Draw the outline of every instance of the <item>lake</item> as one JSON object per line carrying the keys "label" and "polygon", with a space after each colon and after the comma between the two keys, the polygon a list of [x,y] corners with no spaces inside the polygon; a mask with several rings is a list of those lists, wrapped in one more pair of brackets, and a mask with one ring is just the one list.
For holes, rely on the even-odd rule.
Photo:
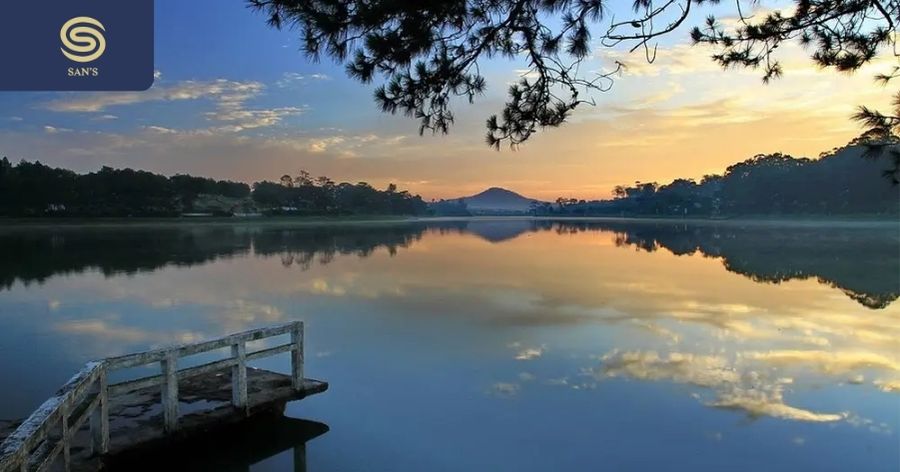
{"label": "lake", "polygon": [[[90,359],[207,338],[299,318],[306,321],[306,375],[330,381],[330,391],[288,406],[287,415],[326,424],[327,431],[305,444],[305,455],[288,450],[267,452],[250,470],[505,471],[681,471],[895,471],[900,469],[900,225],[888,223],[814,223],[489,219],[448,220],[353,224],[159,224],[0,228],[0,364],[6,384],[0,394],[0,418],[25,417]],[[288,371],[286,357],[262,366]]]}

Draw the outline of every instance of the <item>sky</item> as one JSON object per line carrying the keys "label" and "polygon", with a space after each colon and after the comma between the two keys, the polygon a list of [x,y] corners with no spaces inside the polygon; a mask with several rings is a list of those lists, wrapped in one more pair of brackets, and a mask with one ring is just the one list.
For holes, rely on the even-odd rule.
{"label": "sky", "polygon": [[[523,74],[523,64],[499,59],[482,64],[489,89],[472,105],[456,104],[457,121],[449,135],[418,135],[418,121],[380,113],[371,97],[376,84],[361,84],[348,78],[341,65],[326,59],[317,63],[301,54],[297,31],[279,31],[266,26],[264,15],[249,10],[241,0],[156,0],[156,80],[147,92],[57,93],[0,92],[0,155],[88,172],[107,166],[139,168],[168,175],[183,173],[251,182],[307,171],[339,181],[366,182],[383,189],[391,182],[429,199],[469,196],[493,185],[512,189],[532,198],[552,200],[560,196],[589,199],[609,197],[614,185],[688,178],[723,172],[727,166],[761,153],[784,152],[799,157],[815,157],[854,138],[862,130],[848,118],[860,104],[884,108],[893,92],[873,83],[876,72],[888,72],[896,60],[885,56],[852,75],[817,70],[799,45],[782,46],[780,53],[786,77],[762,86],[760,70],[722,70],[709,60],[710,49],[689,46],[688,24],[660,43],[656,60],[650,65],[640,51],[631,55],[622,49],[596,48],[583,70],[609,70],[617,60],[628,65],[610,92],[592,94],[597,106],[580,108],[565,126],[540,132],[516,151],[490,149],[484,142],[484,119],[502,109],[506,88]],[[758,10],[779,7],[779,2],[762,1]],[[731,12],[719,6],[715,12],[727,18]],[[707,11],[693,17],[702,21]],[[628,13],[612,11],[618,18]]]}

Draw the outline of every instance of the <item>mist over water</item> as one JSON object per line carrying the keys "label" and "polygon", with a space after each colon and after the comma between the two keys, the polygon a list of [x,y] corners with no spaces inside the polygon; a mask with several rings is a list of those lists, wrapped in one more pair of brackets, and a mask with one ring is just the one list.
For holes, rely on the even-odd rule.
{"label": "mist over water", "polygon": [[[0,418],[24,417],[87,360],[173,343],[186,342],[293,319],[307,322],[307,373],[332,383],[328,393],[289,405],[289,415],[326,424],[328,431],[305,444],[308,470],[893,470],[898,454],[900,362],[896,339],[900,339],[900,233],[896,224],[840,224],[598,220],[466,219],[456,220],[328,225],[273,224],[11,228],[0,231],[0,349],[3,371],[19,385],[0,393]],[[257,463],[252,470],[284,470],[295,457],[290,450]],[[260,366],[285,370],[286,358]]]}

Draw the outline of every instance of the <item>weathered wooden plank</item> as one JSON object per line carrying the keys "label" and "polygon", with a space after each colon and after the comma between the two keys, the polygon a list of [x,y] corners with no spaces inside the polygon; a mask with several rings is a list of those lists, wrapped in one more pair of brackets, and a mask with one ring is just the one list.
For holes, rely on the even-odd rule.
{"label": "weathered wooden plank", "polygon": [[[207,431],[221,422],[237,422],[247,417],[231,407],[231,368],[201,376],[179,382],[179,394],[182,401],[201,400],[208,405],[208,409],[183,413],[179,418],[177,437],[183,437],[197,431]],[[127,419],[127,421],[113,421],[110,454],[114,456],[137,445],[167,437],[157,408],[153,407],[159,403],[158,389],[151,388],[123,397],[111,399],[111,417]],[[305,379],[303,391],[294,391],[290,376],[260,369],[248,368],[248,403],[251,416],[265,412],[279,412],[279,405],[327,390],[327,383]]]}
{"label": "weathered wooden plank", "polygon": [[[163,375],[154,375],[129,381],[117,383],[110,386],[110,395],[115,396],[125,394],[148,387],[156,385],[163,384],[165,379]],[[179,380],[205,374],[235,365],[237,360],[229,358],[178,370],[176,374]]]}
{"label": "weathered wooden plank", "polygon": [[28,471],[27,458],[24,448],[17,453],[0,459],[0,471],[7,472]]}
{"label": "weathered wooden plank", "polygon": [[291,334],[291,342],[295,348],[291,351],[292,369],[292,380],[293,388],[298,391],[302,389],[304,376],[304,344],[304,326],[302,321],[292,325]]}
{"label": "weathered wooden plank", "polygon": [[271,337],[282,335],[290,332],[295,323],[289,323],[287,324],[253,330],[235,334],[214,340],[178,347],[180,357],[186,356],[217,349],[228,347],[238,342],[250,342]]}
{"label": "weathered wooden plank", "polygon": [[21,448],[28,451],[34,448],[47,434],[48,429],[59,419],[61,406],[71,406],[75,399],[83,395],[100,374],[104,367],[102,362],[90,362],[61,388],[54,397],[47,400],[7,438],[0,445],[0,466],[7,467],[7,464],[18,463]]}
{"label": "weathered wooden plank", "polygon": [[65,402],[60,409],[60,440],[63,458],[63,463],[65,472],[69,472],[71,469],[71,436],[69,426],[69,416],[70,408]]}
{"label": "weathered wooden plank", "polygon": [[[153,375],[128,381],[121,382],[109,385],[109,395],[115,396],[127,393],[163,383],[163,375]],[[229,367],[234,365],[236,361],[233,359],[225,359],[183,369],[178,371],[178,375],[179,379],[189,378],[193,376],[205,374],[223,367]],[[292,350],[295,346],[292,344],[286,344],[277,347],[253,352],[246,355],[246,361],[250,361],[272,356]]]}
{"label": "weathered wooden plank", "polygon": [[94,454],[106,454],[109,449],[110,434],[109,409],[109,389],[107,372],[104,370],[97,381],[98,389],[96,400],[98,404],[91,413],[91,424],[92,446]]}
{"label": "weathered wooden plank", "polygon": [[34,452],[33,461],[36,463],[35,472],[43,472],[51,470],[55,464],[56,460],[62,449],[63,445],[61,441],[54,442],[52,447],[50,442],[46,441]]}
{"label": "weathered wooden plank", "polygon": [[167,433],[173,432],[177,429],[178,423],[178,388],[177,365],[177,359],[174,351],[170,351],[166,355],[165,359],[161,362],[163,380],[162,391],[163,416],[164,420],[164,428]]}
{"label": "weathered wooden plank", "polygon": [[257,360],[263,358],[270,357],[279,354],[291,351],[295,348],[295,344],[291,343],[269,348],[260,350],[248,353],[246,357],[247,361]]}
{"label": "weathered wooden plank", "polygon": [[[133,450],[138,447],[168,447],[173,441],[180,442],[181,438],[206,434],[224,424],[236,423],[247,417],[235,411],[231,404],[231,377],[229,368],[179,382],[179,395],[183,400],[202,399],[209,402],[212,409],[192,412],[179,417],[177,440],[166,434],[159,413],[160,387],[152,387],[128,396],[110,399],[110,416],[113,420],[109,453],[114,457],[121,452]],[[248,403],[251,417],[262,414],[279,412],[285,402],[299,399],[327,390],[327,383],[304,378],[303,390],[297,391],[293,388],[291,376],[258,369],[248,368]],[[105,458],[92,457],[90,449],[72,449],[74,470],[95,470]],[[84,430],[74,442],[79,443],[90,439],[90,433]],[[57,458],[53,471],[61,468],[61,461]],[[35,461],[29,471],[34,472]],[[39,455],[46,458],[46,452]],[[90,401],[96,400],[96,394]],[[167,453],[171,450],[163,449]]]}
{"label": "weathered wooden plank", "polygon": [[[181,427],[179,416],[179,382],[198,378],[205,382],[228,382],[224,390],[210,390],[208,394],[185,393],[185,400],[191,402],[201,399],[216,402],[229,402],[239,410],[244,409],[244,415],[235,415],[234,408],[224,410],[219,415],[245,417],[265,405],[274,405],[324,391],[328,384],[304,378],[304,332],[302,321],[253,330],[205,342],[137,353],[88,364],[17,428],[0,446],[0,472],[43,470],[61,465],[67,468],[76,459],[82,461],[94,454],[104,455],[116,447],[111,445],[111,398],[121,393],[138,392],[136,397],[148,405],[163,401],[163,422],[155,421],[160,434],[168,435]],[[291,352],[291,374],[269,386],[254,383],[252,390],[247,365],[248,361]],[[130,367],[160,361],[161,374],[109,385],[107,377],[108,369]],[[179,370],[179,357],[229,347],[233,357]],[[290,343],[248,353],[245,343],[290,333]],[[71,449],[74,443],[81,444],[85,439],[92,445],[87,449]],[[201,426],[207,413],[191,420],[194,427]],[[91,422],[90,433],[79,431],[88,418]],[[125,418],[132,418],[133,413],[119,412]],[[199,415],[195,413],[185,416],[185,420]],[[96,386],[96,394],[89,391]]]}
{"label": "weathered wooden plank", "polygon": [[162,384],[163,382],[163,375],[152,375],[154,376],[145,377],[129,381],[122,382],[110,385],[109,388],[109,396],[117,396],[122,394],[126,394],[133,391]]}
{"label": "weathered wooden plank", "polygon": [[154,363],[164,361],[167,350],[162,349],[160,350],[156,350],[137,353],[121,356],[109,358],[107,360],[107,365],[110,370],[130,368]]}
{"label": "weathered wooden plank", "polygon": [[179,380],[180,380],[205,374],[234,366],[237,361],[231,358],[215,361],[180,370],[176,373]]}
{"label": "weathered wooden plank", "polygon": [[177,346],[114,357],[106,359],[107,364],[109,369],[119,369],[139,366],[162,361],[168,352],[173,350],[177,352],[177,358],[217,349],[228,347],[240,341],[248,342],[289,333],[298,322],[292,322],[285,324],[261,328],[234,334],[220,338],[202,342]]}
{"label": "weathered wooden plank", "polygon": [[235,363],[232,369],[232,405],[237,409],[243,410],[245,415],[248,413],[248,389],[247,382],[246,353],[246,345],[243,341],[232,346],[232,353]]}
{"label": "weathered wooden plank", "polygon": [[85,407],[78,412],[77,418],[69,418],[69,424],[68,428],[72,431],[78,431],[88,419],[92,417],[100,401],[99,396],[94,396]]}
{"label": "weathered wooden plank", "polygon": [[306,446],[305,442],[300,444],[296,444],[293,448],[293,456],[294,472],[307,472],[307,455]]}

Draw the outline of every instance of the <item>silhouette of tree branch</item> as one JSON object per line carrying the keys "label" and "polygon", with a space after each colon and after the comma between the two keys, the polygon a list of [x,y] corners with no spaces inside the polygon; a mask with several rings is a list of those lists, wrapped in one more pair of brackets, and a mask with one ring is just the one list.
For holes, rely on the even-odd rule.
{"label": "silhouette of tree branch", "polygon": [[[520,80],[508,88],[508,98],[501,112],[486,120],[488,145],[499,149],[503,143],[516,147],[542,128],[560,126],[580,104],[595,104],[590,94],[609,91],[623,64],[615,61],[613,70],[584,72],[580,66],[591,54],[592,39],[603,48],[626,47],[630,52],[643,49],[647,62],[655,61],[657,50],[655,41],[678,30],[700,6],[719,4],[722,0],[633,0],[633,17],[623,20],[607,19],[609,0],[247,0],[252,8],[267,13],[269,24],[277,28],[293,28],[299,31],[305,53],[318,61],[323,55],[345,64],[348,75],[366,84],[380,77],[386,82],[375,89],[375,100],[382,111],[419,119],[419,132],[447,133],[455,120],[451,105],[458,98],[472,103],[488,86],[478,61],[499,57],[526,61],[527,69]],[[841,72],[856,71],[890,46],[896,58],[896,28],[900,21],[900,0],[794,0],[791,8],[766,13],[758,22],[744,13],[745,8],[756,4],[756,0],[734,0],[739,20],[724,23],[712,16],[689,32],[692,42],[717,48],[711,59],[723,67],[762,67],[765,84],[784,74],[775,52],[784,41],[798,41],[812,50],[811,59],[819,66]],[[892,73],[876,77],[885,83],[900,74],[900,67]]]}

